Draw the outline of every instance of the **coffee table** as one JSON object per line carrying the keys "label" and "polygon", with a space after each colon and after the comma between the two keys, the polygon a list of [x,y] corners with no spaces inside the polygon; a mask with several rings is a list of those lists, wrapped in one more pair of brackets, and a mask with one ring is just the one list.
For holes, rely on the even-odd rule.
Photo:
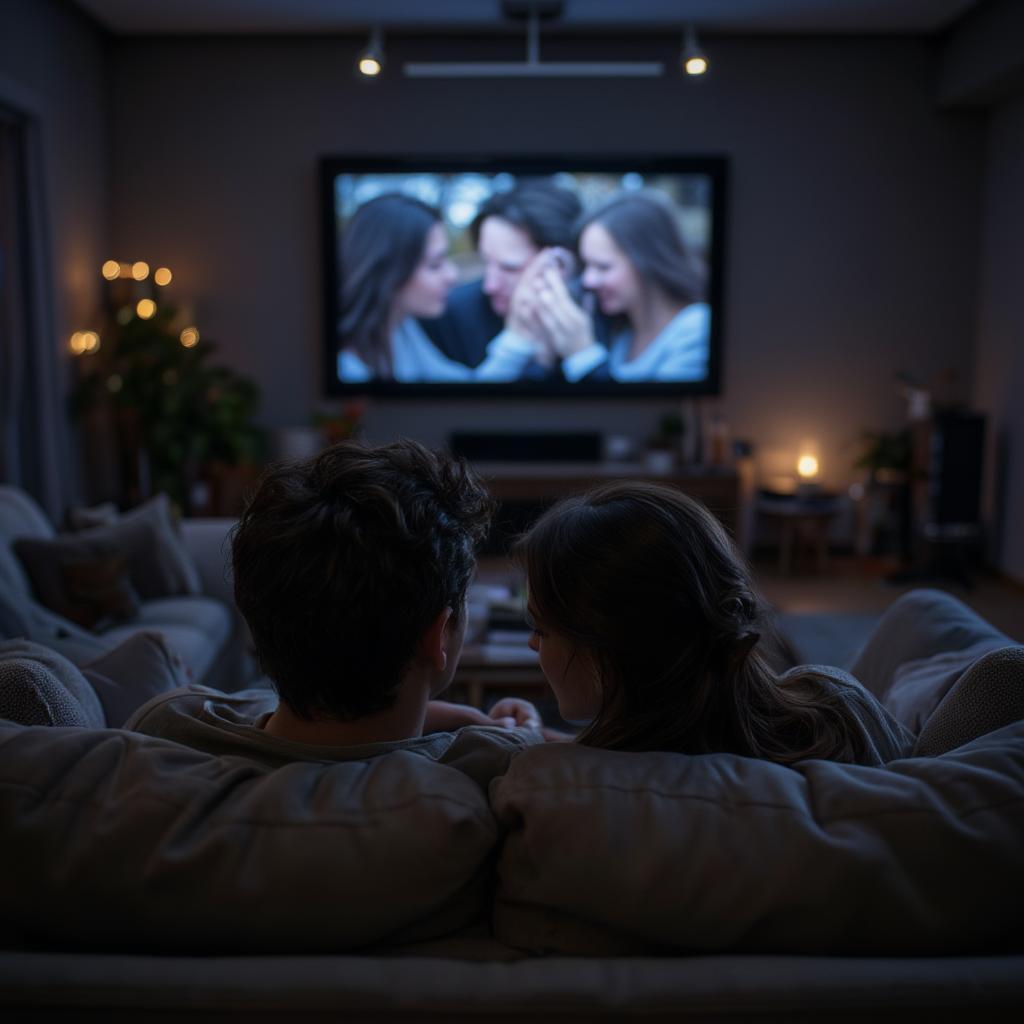
{"label": "coffee table", "polygon": [[521,696],[531,701],[550,693],[548,685],[541,671],[537,654],[526,645],[526,633],[521,644],[481,642],[465,646],[453,679],[453,687],[465,688],[467,702],[475,707],[484,708],[485,702],[494,691],[501,691],[502,696],[510,695]]}

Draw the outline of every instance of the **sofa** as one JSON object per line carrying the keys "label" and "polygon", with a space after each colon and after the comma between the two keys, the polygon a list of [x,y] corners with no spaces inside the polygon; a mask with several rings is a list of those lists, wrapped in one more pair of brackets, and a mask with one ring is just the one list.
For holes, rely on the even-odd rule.
{"label": "sofa", "polygon": [[[33,499],[20,488],[0,484],[0,639],[22,637],[49,647],[81,666],[103,656],[137,633],[151,631],[161,634],[181,659],[194,683],[236,689],[254,675],[247,651],[245,624],[235,610],[225,569],[224,547],[232,519],[187,519],[174,524],[166,496],[160,495],[122,517],[109,510],[94,527],[60,535]],[[127,615],[86,628],[54,608],[61,595],[57,574],[65,563],[82,560],[82,554],[125,564],[140,599]],[[48,607],[39,600],[40,589],[58,592]],[[38,569],[34,581],[28,568]]]}
{"label": "sofa", "polygon": [[0,877],[0,1011],[9,1019],[457,1021],[502,1020],[1017,1020],[1024,1002],[1024,650],[946,593],[919,590],[901,598],[886,612],[852,669],[919,734],[914,755],[879,769],[809,761],[791,769],[730,755],[625,754],[563,745],[537,746],[519,754],[486,793],[453,768],[407,755],[336,764],[309,763],[271,770],[241,758],[218,758],[120,729],[0,722],[0,825],[6,866]]}

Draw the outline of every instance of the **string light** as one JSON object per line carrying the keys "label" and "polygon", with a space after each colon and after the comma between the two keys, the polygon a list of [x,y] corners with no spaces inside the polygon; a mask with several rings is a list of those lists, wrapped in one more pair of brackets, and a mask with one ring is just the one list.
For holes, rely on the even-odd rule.
{"label": "string light", "polygon": [[143,281],[148,277],[150,270],[149,265],[143,261],[138,261],[131,266],[131,276],[137,281]]}
{"label": "string light", "polygon": [[173,277],[172,272],[167,267],[158,267],[154,273],[154,281],[157,286],[166,286],[172,281]]}
{"label": "string light", "polygon": [[191,326],[183,329],[180,335],[180,341],[183,347],[188,348],[196,347],[201,337],[197,328]]}
{"label": "string light", "polygon": [[139,318],[146,320],[150,319],[155,315],[157,307],[155,302],[151,299],[146,298],[139,300],[136,306],[136,312]]}
{"label": "string light", "polygon": [[116,261],[112,260],[108,260],[102,264],[101,272],[103,277],[109,281],[117,279],[120,275],[120,264]]}

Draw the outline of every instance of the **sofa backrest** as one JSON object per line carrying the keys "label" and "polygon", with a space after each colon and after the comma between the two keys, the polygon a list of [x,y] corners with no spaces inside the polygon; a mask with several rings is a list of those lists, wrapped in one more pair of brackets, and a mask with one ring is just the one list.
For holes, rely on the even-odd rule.
{"label": "sofa backrest", "polygon": [[479,921],[489,912],[489,878],[498,834],[485,793],[462,771],[407,751],[346,763],[298,763],[274,770],[240,757],[212,757],[172,742],[124,731],[20,726],[0,720],[0,832],[4,837],[4,871],[0,873],[0,897],[8,945],[184,954],[337,952],[370,944],[410,942],[445,935]]}
{"label": "sofa backrest", "polygon": [[32,591],[29,580],[11,546],[14,540],[24,537],[47,539],[55,535],[55,530],[40,507],[22,489],[8,485],[0,485],[0,590],[31,597]]}
{"label": "sofa backrest", "polygon": [[491,787],[491,805],[508,833],[500,857],[495,933],[499,941],[533,952],[600,955],[668,951],[891,955],[929,955],[1019,948],[1024,923],[1024,722],[1019,722],[940,757],[903,759],[881,769],[811,760],[790,768],[736,756],[621,753],[572,745],[531,748],[515,758],[508,773]]}

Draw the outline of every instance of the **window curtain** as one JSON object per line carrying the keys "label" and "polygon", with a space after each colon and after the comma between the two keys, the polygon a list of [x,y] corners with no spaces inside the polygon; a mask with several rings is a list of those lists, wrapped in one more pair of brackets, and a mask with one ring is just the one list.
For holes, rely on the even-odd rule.
{"label": "window curtain", "polygon": [[72,495],[72,466],[67,414],[60,381],[59,342],[55,320],[53,275],[39,124],[33,119],[0,104],[0,481],[24,488],[59,524]]}

